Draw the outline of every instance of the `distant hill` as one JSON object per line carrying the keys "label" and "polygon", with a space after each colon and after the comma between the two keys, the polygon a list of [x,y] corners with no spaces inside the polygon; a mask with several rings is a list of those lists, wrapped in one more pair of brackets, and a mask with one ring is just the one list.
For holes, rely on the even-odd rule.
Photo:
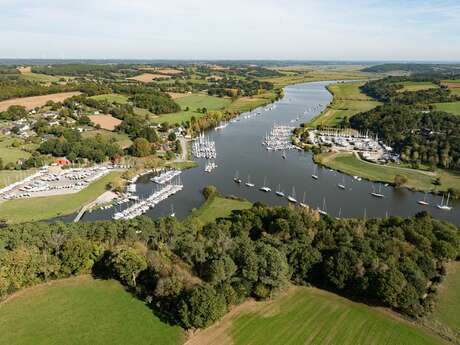
{"label": "distant hill", "polygon": [[380,73],[402,72],[413,73],[443,73],[450,74],[448,73],[456,74],[460,73],[460,64],[444,64],[410,63],[390,63],[386,64],[382,64],[376,65],[362,69],[363,72]]}

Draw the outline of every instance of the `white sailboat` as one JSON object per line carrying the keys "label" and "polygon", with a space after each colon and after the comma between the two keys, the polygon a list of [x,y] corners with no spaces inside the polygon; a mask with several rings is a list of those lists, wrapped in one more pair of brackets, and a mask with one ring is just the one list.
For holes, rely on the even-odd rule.
{"label": "white sailboat", "polygon": [[318,179],[317,170],[317,165],[315,165],[314,169],[314,173],[311,175],[313,179],[317,180]]}
{"label": "white sailboat", "polygon": [[172,203],[171,206],[171,211],[170,215],[171,217],[175,217],[174,207]]}
{"label": "white sailboat", "polygon": [[295,193],[295,189],[293,186],[292,190],[292,194],[287,197],[288,201],[292,203],[297,203],[297,201]]}
{"label": "white sailboat", "polygon": [[306,193],[304,192],[302,200],[302,202],[300,202],[300,206],[304,208],[307,208],[308,207],[306,203],[305,205],[305,199]]}
{"label": "white sailboat", "polygon": [[418,204],[426,206],[430,204],[427,202],[427,194],[426,192],[423,200],[419,200],[418,203]]}
{"label": "white sailboat", "polygon": [[323,198],[323,206],[321,210],[319,207],[317,211],[322,215],[326,215],[328,214],[327,211],[326,200],[327,199]]}
{"label": "white sailboat", "polygon": [[237,170],[233,179],[234,181],[235,182],[239,184],[243,183],[241,182],[243,181],[239,178],[239,174]]}
{"label": "white sailboat", "polygon": [[381,183],[379,186],[379,191],[377,192],[376,193],[373,185],[373,192],[371,192],[371,195],[378,198],[383,198],[384,196],[381,192]]}
{"label": "white sailboat", "polygon": [[272,189],[267,186],[266,185],[266,177],[264,177],[264,183],[263,187],[260,188],[261,191],[266,192],[270,192],[271,190]]}
{"label": "white sailboat", "polygon": [[342,210],[340,206],[339,210],[338,215],[336,218],[337,220],[341,219],[341,216]]}
{"label": "white sailboat", "polygon": [[344,190],[346,189],[345,184],[345,176],[342,176],[342,183],[339,183],[338,186],[339,188]]}
{"label": "white sailboat", "polygon": [[280,197],[284,197],[285,195],[283,191],[281,190],[280,185],[278,185],[278,189],[276,190],[275,194]]}
{"label": "white sailboat", "polygon": [[244,184],[248,187],[253,187],[255,186],[253,182],[252,184],[250,181],[250,175],[248,175],[248,178],[246,183]]}
{"label": "white sailboat", "polygon": [[437,207],[439,209],[447,211],[449,211],[453,208],[450,206],[449,205],[450,193],[448,193],[448,195],[446,203],[444,205],[444,194],[442,198],[441,204],[438,204]]}

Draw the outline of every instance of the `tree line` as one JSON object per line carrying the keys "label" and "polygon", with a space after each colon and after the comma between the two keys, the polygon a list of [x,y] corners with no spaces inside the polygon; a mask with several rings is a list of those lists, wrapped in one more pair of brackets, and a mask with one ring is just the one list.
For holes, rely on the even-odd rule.
{"label": "tree line", "polygon": [[311,284],[343,294],[388,307],[413,317],[424,315],[433,309],[436,286],[446,273],[445,263],[458,258],[460,246],[459,230],[453,225],[433,219],[425,212],[410,218],[394,217],[370,220],[321,218],[314,212],[284,207],[269,208],[257,203],[250,210],[234,211],[230,217],[202,226],[192,218],[180,222],[170,217],[154,219],[142,217],[127,221],[106,221],[83,223],[29,224],[5,225],[0,234],[0,296],[5,297],[22,288],[50,280],[88,273],[100,278],[116,278],[150,306],[161,317],[185,328],[205,328],[221,318],[232,305],[237,305],[249,297],[260,299],[271,298],[289,282],[300,285]]}

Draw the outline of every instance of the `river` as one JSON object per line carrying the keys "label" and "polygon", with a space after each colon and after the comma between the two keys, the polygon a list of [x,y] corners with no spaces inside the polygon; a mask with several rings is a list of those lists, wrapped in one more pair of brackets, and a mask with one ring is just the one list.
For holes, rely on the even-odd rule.
{"label": "river", "polygon": [[[410,191],[404,188],[382,187],[383,198],[376,198],[370,195],[374,184],[367,181],[358,182],[349,176],[345,175],[346,190],[338,189],[337,184],[342,182],[343,174],[324,168],[318,168],[318,181],[311,178],[315,166],[310,152],[288,151],[286,159],[282,159],[282,152],[267,151],[261,144],[264,137],[274,124],[298,125],[314,117],[331,102],[332,96],[324,87],[333,82],[314,82],[285,87],[285,97],[277,102],[273,110],[266,111],[262,110],[262,114],[230,124],[222,131],[211,130],[206,133],[216,144],[218,168],[209,174],[204,172],[205,160],[198,159],[199,167],[184,171],[181,176],[184,189],[147,212],[146,216],[155,217],[170,215],[172,204],[177,218],[183,218],[194,208],[198,208],[204,201],[201,191],[207,185],[215,185],[221,194],[238,196],[254,202],[258,201],[271,205],[286,205],[288,200],[276,196],[274,192],[266,193],[258,190],[266,177],[268,186],[275,190],[279,184],[286,194],[290,194],[294,186],[298,201],[302,200],[305,193],[305,202],[313,208],[322,207],[324,202],[328,213],[332,216],[338,216],[340,210],[342,217],[383,217],[390,215],[411,216],[420,211],[427,210],[435,217],[460,225],[460,202],[452,202],[452,211],[443,211],[436,208],[442,197],[430,195],[427,200],[432,206],[421,206],[416,202],[424,198],[424,194]],[[149,175],[138,179],[137,189],[139,196],[149,196],[155,184],[149,180]],[[110,219],[114,212],[114,208],[106,210],[100,210],[85,214],[83,221]],[[256,187],[252,188],[237,184],[232,180],[237,170],[244,183],[249,175]],[[304,115],[305,110],[319,105],[323,105],[319,108]],[[289,122],[300,115],[300,120],[295,123]],[[71,219],[65,216],[64,220]]]}

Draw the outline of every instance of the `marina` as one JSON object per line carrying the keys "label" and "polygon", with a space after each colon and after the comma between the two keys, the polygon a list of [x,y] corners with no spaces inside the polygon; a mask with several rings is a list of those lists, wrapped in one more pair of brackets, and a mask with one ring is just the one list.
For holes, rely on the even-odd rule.
{"label": "marina", "polygon": [[[394,215],[411,216],[421,211],[427,211],[437,218],[460,224],[460,204],[450,196],[448,207],[452,207],[450,211],[438,208],[442,201],[442,195],[428,195],[429,205],[422,205],[417,202],[424,199],[426,193],[414,192],[404,188],[380,185],[382,198],[371,196],[372,186],[378,186],[357,176],[350,176],[318,166],[313,162],[311,153],[295,150],[286,150],[286,158],[282,159],[283,150],[271,151],[261,145],[261,141],[273,128],[275,124],[286,123],[302,114],[302,120],[315,117],[331,101],[331,95],[324,87],[331,82],[316,82],[289,86],[285,90],[285,98],[277,102],[273,110],[257,109],[231,120],[232,124],[221,130],[209,130],[192,143],[192,147],[200,142],[197,146],[218,149],[219,155],[215,158],[196,158],[199,168],[183,171],[181,177],[184,187],[182,191],[173,195],[144,213],[148,217],[170,216],[172,203],[176,217],[180,219],[186,217],[192,209],[200,206],[204,200],[202,193],[204,187],[210,185],[216,186],[221,195],[232,195],[246,199],[252,202],[260,201],[268,205],[286,205],[290,202],[286,199],[294,185],[297,194],[302,196],[306,192],[304,204],[323,211],[323,197],[327,202],[327,214],[333,217],[355,217],[362,218],[383,217]],[[142,201],[150,195],[154,184],[148,176],[141,176],[137,182],[137,194]],[[112,219],[114,208],[106,210],[99,210],[84,215],[82,220]],[[220,167],[211,173],[207,173],[203,170],[210,159]],[[271,192],[260,192],[265,177],[270,184]],[[344,180],[346,189],[338,187]]]}

